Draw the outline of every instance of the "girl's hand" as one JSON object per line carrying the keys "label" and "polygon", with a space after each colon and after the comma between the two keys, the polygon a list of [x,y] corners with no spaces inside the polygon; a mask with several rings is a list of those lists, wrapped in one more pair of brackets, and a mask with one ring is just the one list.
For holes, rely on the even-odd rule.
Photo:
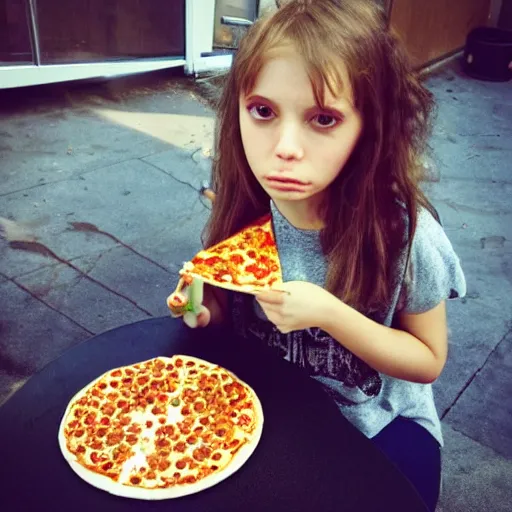
{"label": "girl's hand", "polygon": [[274,323],[280,332],[284,333],[316,327],[322,328],[325,322],[326,311],[328,311],[328,306],[335,298],[332,294],[315,284],[298,281],[284,283],[273,289],[259,293],[256,298],[269,320]]}
{"label": "girl's hand", "polygon": [[209,324],[211,319],[211,315],[210,310],[206,307],[202,305],[199,307],[199,311],[196,316],[193,312],[186,312],[183,316],[183,320],[186,325],[191,328],[205,327]]}

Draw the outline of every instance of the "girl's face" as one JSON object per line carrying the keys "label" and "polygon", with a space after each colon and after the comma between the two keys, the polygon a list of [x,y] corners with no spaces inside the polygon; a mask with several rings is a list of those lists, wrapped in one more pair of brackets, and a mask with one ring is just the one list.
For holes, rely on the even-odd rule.
{"label": "girl's face", "polygon": [[292,47],[285,47],[264,65],[258,77],[253,91],[240,97],[240,124],[243,146],[249,164],[258,182],[280,208],[312,213],[322,201],[323,193],[338,175],[349,158],[359,138],[362,128],[361,116],[354,106],[348,79],[344,80],[343,92],[335,98],[326,87],[325,109],[320,109],[316,104],[309,76],[301,58]]}

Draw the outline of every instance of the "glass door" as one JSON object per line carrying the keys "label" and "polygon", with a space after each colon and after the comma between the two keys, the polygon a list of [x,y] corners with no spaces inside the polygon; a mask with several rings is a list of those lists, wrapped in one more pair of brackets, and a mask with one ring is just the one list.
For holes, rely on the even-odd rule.
{"label": "glass door", "polygon": [[30,33],[30,27],[29,10],[26,0],[0,0],[0,66],[12,66],[33,64],[33,58],[32,45]]}
{"label": "glass door", "polygon": [[36,0],[36,13],[39,35],[39,42],[42,64],[82,63],[147,58],[158,58],[181,57],[185,56],[185,0]]}
{"label": "glass door", "polygon": [[186,49],[186,4],[192,0],[0,0],[0,88],[6,88],[99,77],[106,77],[151,71],[185,65]]}

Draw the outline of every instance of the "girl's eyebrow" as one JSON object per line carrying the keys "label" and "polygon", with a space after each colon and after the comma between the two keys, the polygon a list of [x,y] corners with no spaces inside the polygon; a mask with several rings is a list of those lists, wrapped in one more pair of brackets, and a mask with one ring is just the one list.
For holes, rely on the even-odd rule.
{"label": "girl's eyebrow", "polygon": [[263,103],[267,103],[271,105],[273,107],[277,107],[277,104],[270,99],[260,95],[247,95],[244,101],[250,103],[248,102],[260,101]]}
{"label": "girl's eyebrow", "polygon": [[[330,113],[341,116],[344,116],[343,112],[340,109],[340,107],[331,105],[327,105],[323,108],[319,107],[316,104],[306,109],[306,112],[310,112],[319,111]],[[245,99],[245,103],[251,103],[257,101],[268,104],[273,108],[277,108],[278,104],[270,99],[260,95],[248,95]]]}

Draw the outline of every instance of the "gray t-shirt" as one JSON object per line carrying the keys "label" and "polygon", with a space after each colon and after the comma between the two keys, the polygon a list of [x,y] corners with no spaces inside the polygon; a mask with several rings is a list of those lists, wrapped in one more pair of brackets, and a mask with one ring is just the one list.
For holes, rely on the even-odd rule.
{"label": "gray t-shirt", "polygon": [[[417,422],[429,431],[442,446],[443,442],[440,423],[434,402],[431,385],[408,382],[379,373],[353,354],[322,330],[315,328],[283,334],[267,320],[261,308],[253,297],[235,292],[232,297],[234,327],[242,336],[251,333],[276,349],[285,359],[302,367],[315,379],[320,382],[335,401],[346,418],[368,437],[372,438],[398,416],[409,418]],[[459,261],[442,227],[426,209],[419,212],[408,269],[405,273],[406,252],[399,258],[396,271],[396,283],[391,304],[372,315],[372,319],[390,327],[396,312],[419,313],[428,311],[446,299],[460,297],[466,294],[466,284]],[[271,202],[272,219],[284,281],[307,281],[325,287],[327,264],[321,247],[319,231],[300,230],[291,225]]]}

